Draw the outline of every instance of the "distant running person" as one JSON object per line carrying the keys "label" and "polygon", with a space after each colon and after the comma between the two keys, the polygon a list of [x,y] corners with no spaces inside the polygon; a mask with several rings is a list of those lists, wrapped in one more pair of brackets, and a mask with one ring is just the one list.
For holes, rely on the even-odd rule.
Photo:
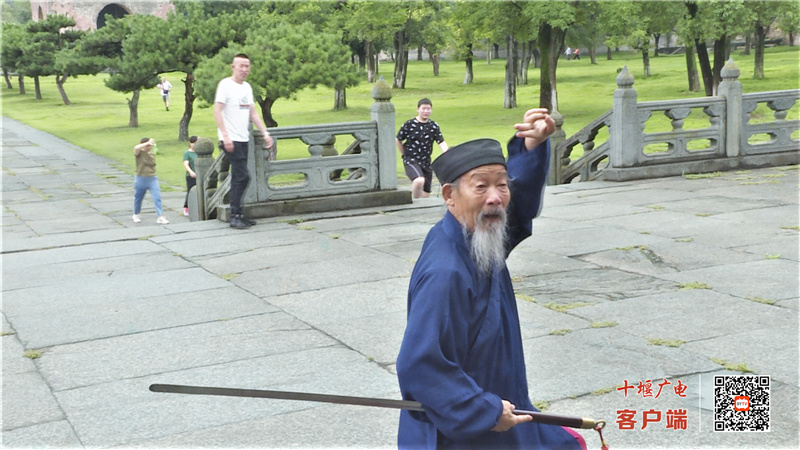
{"label": "distant running person", "polygon": [[161,77],[161,82],[157,86],[160,90],[162,99],[164,102],[167,111],[169,111],[169,106],[170,94],[172,87],[171,83],[165,77]]}
{"label": "distant running person", "polygon": [[442,151],[447,151],[448,147],[437,123],[429,118],[432,112],[432,104],[429,99],[425,98],[418,101],[417,109],[418,115],[404,123],[397,134],[396,143],[398,150],[401,154],[406,174],[412,182],[412,198],[423,198],[428,197],[431,191],[431,185],[433,173],[431,166],[431,159],[433,140],[437,142]]}

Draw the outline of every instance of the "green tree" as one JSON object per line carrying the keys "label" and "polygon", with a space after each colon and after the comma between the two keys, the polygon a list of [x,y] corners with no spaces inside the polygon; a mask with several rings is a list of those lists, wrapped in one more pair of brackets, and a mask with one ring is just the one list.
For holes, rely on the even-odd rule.
{"label": "green tree", "polygon": [[22,53],[16,64],[18,70],[28,76],[33,77],[35,89],[35,98],[41,101],[40,76],[56,75],[55,60],[57,52],[70,45],[70,41],[76,40],[81,34],[66,29],[62,34],[61,29],[75,26],[75,20],[65,15],[57,14],[51,14],[42,20],[28,22],[25,28],[26,33],[25,40],[22,46]]}
{"label": "green tree", "polygon": [[473,58],[473,49],[475,44],[489,39],[490,34],[484,25],[484,15],[480,13],[484,7],[483,2],[465,1],[458,1],[453,5],[450,16],[451,40],[451,46],[455,48],[455,58],[465,61],[465,75],[463,84],[471,84],[474,79]]}
{"label": "green tree", "polygon": [[357,65],[350,63],[350,48],[341,42],[341,35],[316,31],[311,24],[294,25],[284,22],[271,23],[264,21],[250,31],[244,44],[222,49],[216,56],[201,62],[196,71],[196,89],[199,96],[208,104],[213,104],[217,84],[223,78],[230,75],[230,65],[234,55],[240,53],[251,55],[251,68],[248,81],[253,88],[255,100],[259,103],[265,124],[271,128],[278,125],[272,114],[272,106],[280,98],[291,99],[299,91],[307,87],[322,85],[335,88],[357,82],[360,76]]}
{"label": "green tree", "polygon": [[648,2],[616,2],[609,7],[605,22],[608,26],[609,34],[607,38],[607,45],[627,45],[641,52],[642,56],[644,77],[651,76],[650,58],[651,39],[655,42],[657,47],[660,36],[671,31],[683,13],[682,5],[672,2],[656,1]]}
{"label": "green tree", "polygon": [[0,40],[0,62],[7,88],[12,89],[9,73],[17,71],[20,94],[25,94],[24,75],[19,68],[19,63],[22,59],[24,50],[23,48],[26,40],[26,33],[24,25],[13,23],[4,23],[2,33],[2,40]]}
{"label": "green tree", "polygon": [[364,42],[367,73],[367,80],[371,83],[375,82],[378,71],[378,56],[381,50],[391,46],[391,37],[404,26],[404,15],[394,2],[388,1],[370,1],[364,2],[359,1],[355,2],[348,2],[343,13],[347,19],[344,26],[349,35]]}
{"label": "green tree", "polygon": [[525,4],[528,17],[537,18],[534,24],[538,24],[537,44],[541,55],[540,80],[540,93],[539,106],[553,111],[558,109],[557,86],[556,72],[558,61],[565,43],[566,30],[572,25],[575,19],[575,3],[559,2],[532,2]]}
{"label": "green tree", "polygon": [[[9,24],[25,24],[31,20],[31,6],[29,0],[22,1],[20,0],[3,0],[0,3],[0,11],[1,11],[3,27],[7,26]],[[5,30],[3,30],[3,34],[5,34]]]}
{"label": "green tree", "polygon": [[788,35],[789,43],[790,47],[794,45],[795,38],[800,30],[800,4],[793,2],[785,2],[784,11],[778,20],[778,28]]}
{"label": "green tree", "polygon": [[[355,63],[353,56],[361,52],[359,67],[364,67],[366,61],[363,58],[364,45],[358,45],[358,40],[346,35],[347,29],[342,25],[348,22],[348,18],[344,15],[345,7],[344,2],[316,1],[283,3],[270,13],[280,19],[296,25],[311,24],[314,28],[316,33],[323,33],[339,35],[341,43],[345,45],[350,49],[351,55],[344,55],[338,52],[327,52],[328,57],[336,56],[342,58],[339,62],[343,67]],[[347,110],[346,95],[346,88],[357,85],[360,80],[360,70],[343,70],[331,74],[334,81],[330,84],[334,89],[334,102],[333,111]],[[334,64],[333,60],[327,62]]]}
{"label": "green tree", "polygon": [[[794,16],[796,22],[798,18],[798,9],[797,5],[791,2],[781,2],[758,0],[745,2],[745,6],[752,14],[755,19],[753,32],[755,39],[755,44],[754,67],[753,78],[759,79],[764,78],[764,51],[766,42],[766,38],[773,26],[780,23],[781,18]],[[799,26],[795,21],[795,27]]]}
{"label": "green tree", "polygon": [[[139,52],[132,51],[131,38],[136,33],[162,33],[165,21],[152,15],[130,15],[119,19],[110,20],[104,27],[96,31],[94,37],[97,41],[93,43],[92,50],[94,55],[106,60],[111,75],[104,82],[106,86],[113,90],[124,93],[131,93],[131,97],[127,99],[129,110],[129,127],[138,127],[138,103],[141,90],[154,88],[159,81],[156,74],[151,69],[152,62],[147,59],[147,55],[139,55]],[[89,51],[85,46],[83,51]]]}
{"label": "green tree", "polygon": [[434,76],[439,76],[439,68],[441,53],[446,47],[448,42],[452,40],[450,36],[451,31],[448,25],[448,21],[450,13],[449,5],[442,2],[426,2],[420,11],[417,23],[420,28],[419,36],[420,40],[420,45],[425,47],[430,57]]}
{"label": "green tree", "polygon": [[[721,80],[720,73],[730,53],[730,40],[733,35],[748,32],[751,25],[754,21],[753,13],[746,9],[742,1],[718,1],[714,0],[704,1],[697,1],[693,0],[684,2],[688,12],[680,26],[683,34],[693,41],[699,62],[706,95],[711,96],[715,94],[717,86]],[[713,60],[713,67],[709,56],[708,47],[706,43],[709,39],[714,41]]]}
{"label": "green tree", "polygon": [[70,38],[63,41],[63,46],[57,54],[54,65],[56,74],[56,85],[58,90],[65,105],[72,104],[67,95],[64,84],[69,77],[77,78],[80,75],[87,75],[96,74],[101,71],[104,67],[96,65],[96,59],[90,58],[82,58],[79,51],[75,48],[83,37],[89,33],[77,30],[68,30],[63,33],[64,36],[72,35]]}
{"label": "green tree", "polygon": [[146,79],[170,72],[182,72],[186,75],[182,81],[184,85],[184,110],[179,124],[178,139],[186,142],[189,137],[189,126],[193,113],[193,106],[196,95],[194,90],[195,70],[202,61],[215,55],[221,49],[229,44],[244,42],[247,31],[258,18],[257,13],[252,8],[209,17],[200,2],[178,2],[174,11],[168,15],[166,20],[152,21],[145,24],[145,28],[137,29],[124,42],[125,58],[137,61],[137,78]]}

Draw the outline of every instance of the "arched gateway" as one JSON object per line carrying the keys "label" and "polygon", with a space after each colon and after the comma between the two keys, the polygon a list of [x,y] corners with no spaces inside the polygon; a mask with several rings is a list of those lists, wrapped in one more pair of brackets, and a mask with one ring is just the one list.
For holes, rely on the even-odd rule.
{"label": "arched gateway", "polygon": [[31,0],[31,16],[34,21],[40,20],[51,14],[65,14],[75,19],[77,29],[88,30],[100,28],[105,25],[106,15],[118,18],[131,14],[154,15],[158,17],[165,18],[174,8],[170,0],[155,0],[144,2],[140,0],[119,0],[115,2],[105,1],[95,1],[89,2],[85,1],[55,0]]}

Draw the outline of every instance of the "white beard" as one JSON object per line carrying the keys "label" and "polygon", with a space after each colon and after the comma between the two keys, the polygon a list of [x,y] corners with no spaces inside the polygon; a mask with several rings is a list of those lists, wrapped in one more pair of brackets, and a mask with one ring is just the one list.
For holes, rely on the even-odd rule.
{"label": "white beard", "polygon": [[[469,241],[470,254],[479,271],[484,275],[490,275],[496,267],[502,266],[505,262],[506,217],[506,211],[500,207],[486,213],[482,212],[477,217],[474,230]],[[487,215],[495,215],[500,216],[501,221],[495,221],[490,223],[485,221]],[[464,236],[469,236],[468,231],[463,227]]]}

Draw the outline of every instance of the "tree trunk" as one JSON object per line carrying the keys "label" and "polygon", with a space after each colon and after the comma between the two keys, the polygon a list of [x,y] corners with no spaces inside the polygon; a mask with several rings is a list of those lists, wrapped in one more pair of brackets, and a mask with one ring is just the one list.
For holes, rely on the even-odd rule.
{"label": "tree trunk", "polygon": [[372,48],[371,41],[366,41],[366,51],[367,69],[368,83],[374,83],[376,78],[375,74],[376,74],[375,65],[376,67],[376,59],[372,53]]}
{"label": "tree trunk", "polygon": [[642,51],[643,62],[644,70],[644,74],[645,78],[650,77],[651,75],[650,67],[649,48],[643,48]]}
{"label": "tree trunk", "polygon": [[395,64],[393,82],[393,88],[397,88],[404,89],[408,58],[408,50],[406,46],[407,42],[406,41],[407,37],[404,29],[395,33],[393,41],[395,53]]}
{"label": "tree trunk", "polygon": [[[706,44],[698,38],[694,38],[695,47],[700,65],[706,96],[712,96],[714,91],[713,71],[712,70],[708,55],[708,50]],[[691,2],[687,1],[685,4],[691,18],[694,19],[698,11],[698,6],[696,2]]]}
{"label": "tree trunk", "polygon": [[9,74],[7,69],[5,68],[3,68],[3,75],[6,83],[7,89],[11,89],[13,88],[11,83]]}
{"label": "tree trunk", "polygon": [[334,106],[333,111],[347,110],[346,97],[346,87],[341,89],[335,89],[334,102]]}
{"label": "tree trunk", "polygon": [[270,128],[279,126],[278,124],[274,119],[271,112],[271,109],[274,104],[275,100],[269,98],[261,99],[259,96],[256,100],[261,108],[262,114],[262,118],[264,122],[266,127]]}
{"label": "tree trunk", "polygon": [[466,67],[465,76],[463,84],[471,84],[474,78],[473,64],[473,60],[472,43],[467,44],[467,56],[465,62]]}
{"label": "tree trunk", "polygon": [[532,57],[532,50],[535,46],[535,40],[528,40],[527,45],[523,43],[523,54],[520,66],[520,83],[524,85],[528,85],[528,71]]}
{"label": "tree trunk", "polygon": [[505,71],[504,106],[505,110],[517,107],[516,96],[516,79],[517,75],[516,64],[516,41],[512,34],[506,34],[506,43],[507,51]]}
{"label": "tree trunk", "polygon": [[35,99],[38,100],[42,100],[39,77],[38,75],[33,77],[34,78],[35,94]]}
{"label": "tree trunk", "polygon": [[438,77],[439,76],[440,56],[439,54],[430,54],[430,59],[432,63],[433,69],[433,73],[434,77]]}
{"label": "tree trunk", "polygon": [[607,60],[612,60],[612,51],[610,47],[607,47],[606,56],[607,56]]}
{"label": "tree trunk", "polygon": [[195,98],[193,86],[194,77],[193,74],[187,74],[186,78],[183,80],[185,85],[184,108],[184,112],[179,125],[179,141],[188,141],[189,137],[189,124],[193,115],[193,102]]}
{"label": "tree trunk", "polygon": [[766,28],[758,24],[755,29],[755,44],[754,67],[754,71],[753,78],[758,79],[764,79],[764,54],[765,40],[767,32]]}
{"label": "tree trunk", "polygon": [[597,64],[596,55],[596,48],[594,44],[594,42],[592,42],[592,43],[588,48],[588,50],[590,58],[590,64],[595,65]]}
{"label": "tree trunk", "polygon": [[408,55],[409,53],[407,48],[406,48],[402,56],[402,67],[400,88],[405,90],[405,84],[407,77],[408,60],[409,61]]}
{"label": "tree trunk", "polygon": [[423,59],[423,45],[421,44],[417,49],[417,59],[418,61],[422,61]]}
{"label": "tree trunk", "polygon": [[128,100],[129,112],[129,127],[138,128],[138,104],[140,92],[138,89],[132,92],[132,96],[130,100]]}
{"label": "tree trunk", "polygon": [[713,95],[716,95],[718,85],[721,81],[721,70],[727,59],[729,44],[730,40],[729,36],[721,36],[715,40],[714,52],[713,75]]}
{"label": "tree trunk", "polygon": [[750,52],[752,44],[752,37],[751,33],[747,33],[745,37],[745,44],[744,49],[742,53],[742,55],[750,55]]}
{"label": "tree trunk", "polygon": [[653,56],[655,57],[659,57],[659,42],[661,34],[659,33],[653,33],[655,45],[655,48]]}
{"label": "tree trunk", "polygon": [[696,92],[702,91],[701,90],[700,80],[696,64],[694,46],[687,44],[685,53],[689,88],[689,91]]}
{"label": "tree trunk", "polygon": [[493,43],[492,46],[492,50],[493,56],[492,54],[492,59],[498,59],[499,57],[499,45],[495,43]]}
{"label": "tree trunk", "polygon": [[539,107],[544,108],[551,112],[558,109],[557,102],[557,94],[556,71],[558,60],[561,53],[561,49],[564,43],[565,31],[559,28],[555,28],[545,23],[540,26],[538,33],[538,43],[542,58],[542,66],[540,70],[540,96]]}
{"label": "tree trunk", "polygon": [[698,39],[695,39],[695,46],[700,66],[705,92],[706,96],[713,96],[714,89],[713,74],[710,61],[708,55],[708,50],[706,44]]}
{"label": "tree trunk", "polygon": [[56,76],[56,80],[57,88],[65,105],[70,105],[72,104],[67,95],[62,85],[66,82],[68,76],[67,74],[63,74],[59,76]]}
{"label": "tree trunk", "polygon": [[24,81],[24,77],[21,73],[20,75],[19,73],[18,78],[19,94],[23,95],[26,94],[25,86]]}

